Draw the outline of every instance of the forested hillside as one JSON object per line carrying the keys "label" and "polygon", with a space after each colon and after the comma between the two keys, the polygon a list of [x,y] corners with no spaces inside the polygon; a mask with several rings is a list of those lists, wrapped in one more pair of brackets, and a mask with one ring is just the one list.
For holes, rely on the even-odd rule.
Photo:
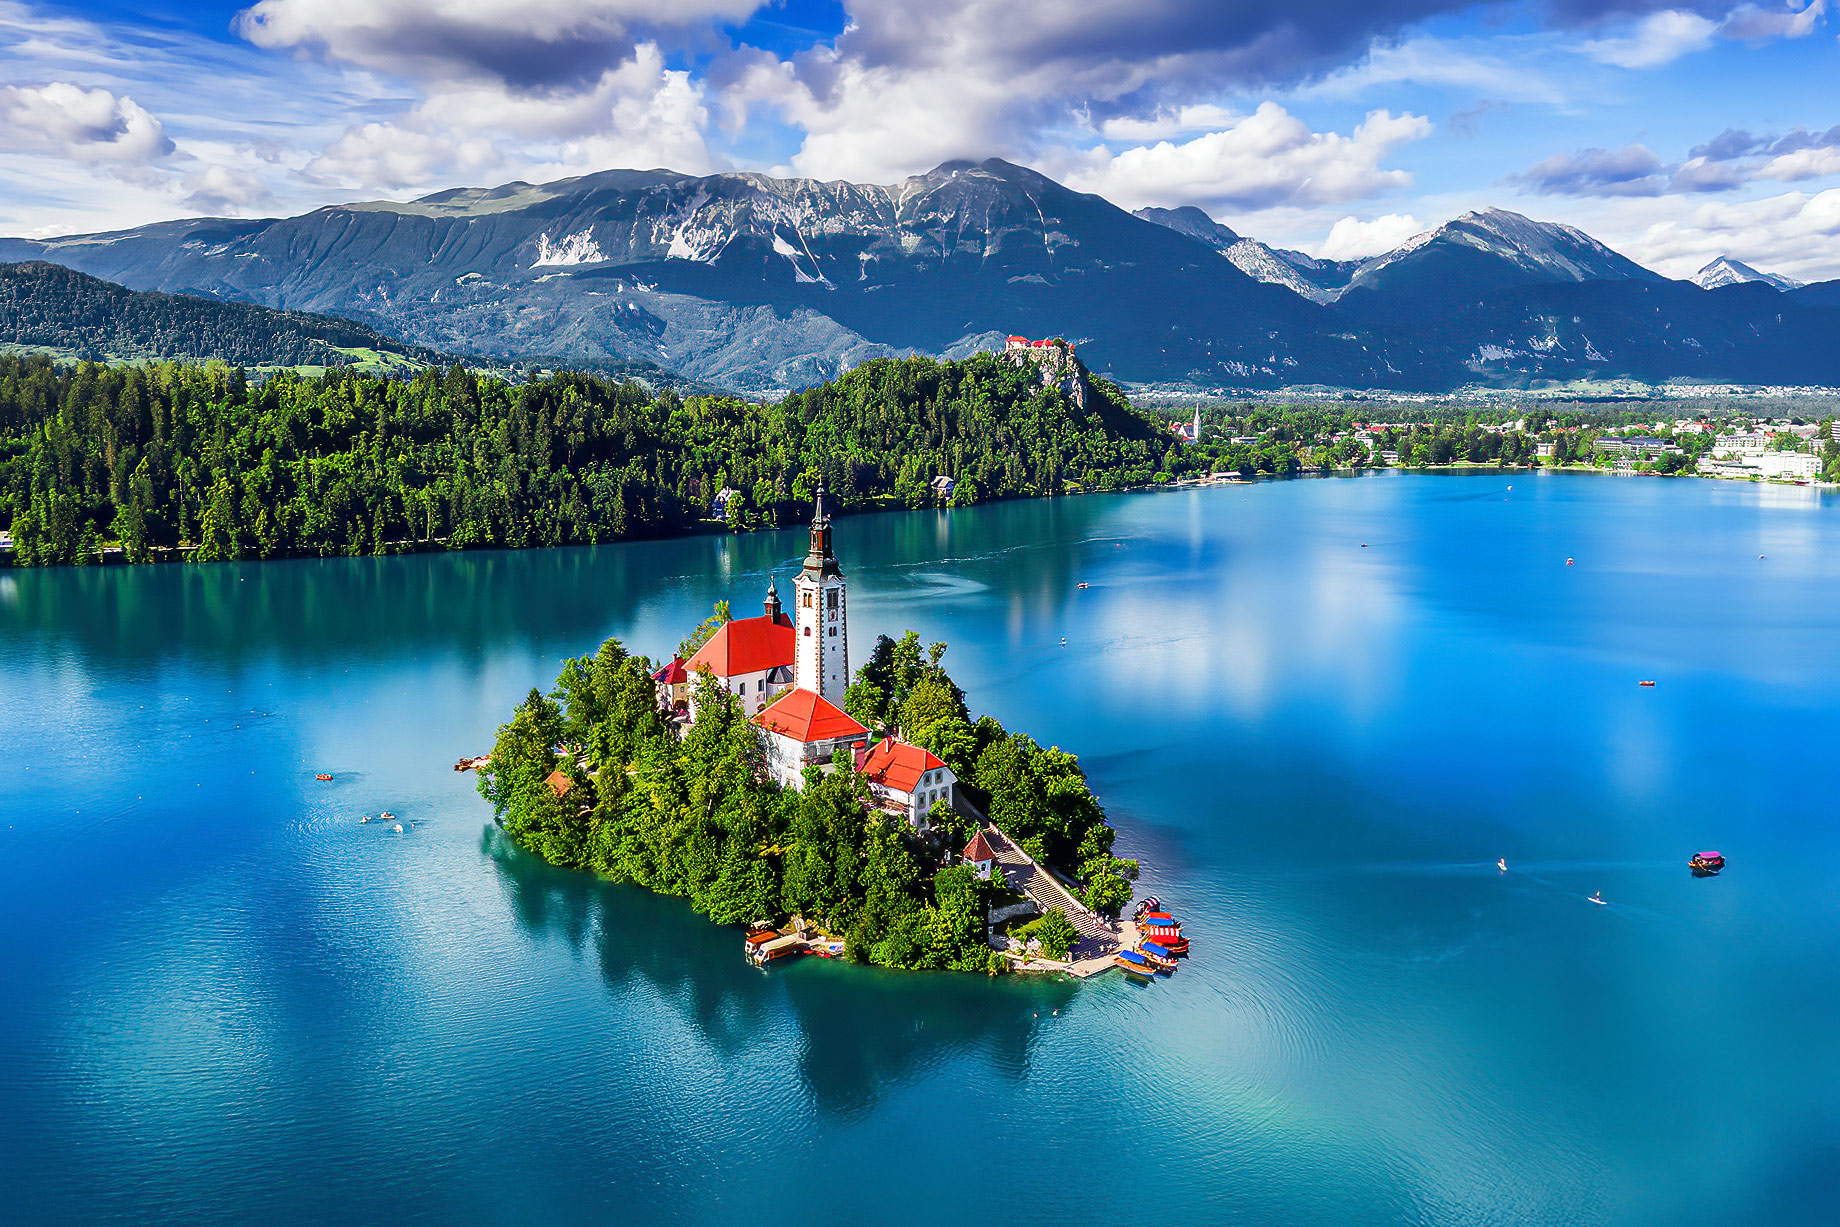
{"label": "forested hillside", "polygon": [[392,358],[414,368],[445,361],[435,352],[403,344],[359,323],[333,317],[194,296],[135,291],[46,262],[0,265],[0,344],[48,349],[90,359],[173,359],[218,360],[246,366],[343,366],[368,356],[388,363]]}
{"label": "forested hillside", "polygon": [[961,363],[881,360],[774,405],[661,391],[570,372],[514,385],[457,367],[401,381],[340,370],[309,378],[287,371],[259,384],[225,365],[60,366],[39,358],[0,358],[0,525],[11,525],[19,564],[76,563],[117,542],[132,561],[184,550],[200,560],[384,552],[416,548],[563,545],[683,531],[707,517],[717,491],[733,489],[727,512],[734,528],[795,522],[821,479],[843,508],[925,504],[935,474],[956,477],[956,503],[1142,483],[1173,462],[1168,435],[1101,379],[1088,381],[1085,409],[1026,367],[981,354]]}

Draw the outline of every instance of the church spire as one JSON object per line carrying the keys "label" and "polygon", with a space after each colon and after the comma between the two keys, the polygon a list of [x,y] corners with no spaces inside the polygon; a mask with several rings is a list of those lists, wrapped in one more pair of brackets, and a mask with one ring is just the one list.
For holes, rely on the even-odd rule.
{"label": "church spire", "polygon": [[821,483],[816,495],[813,519],[810,530],[810,546],[804,565],[806,571],[830,575],[840,574],[832,547],[831,522],[824,489]]}
{"label": "church spire", "polygon": [[764,605],[765,616],[776,622],[782,617],[782,606],[777,591],[776,580],[770,576],[768,590]]}

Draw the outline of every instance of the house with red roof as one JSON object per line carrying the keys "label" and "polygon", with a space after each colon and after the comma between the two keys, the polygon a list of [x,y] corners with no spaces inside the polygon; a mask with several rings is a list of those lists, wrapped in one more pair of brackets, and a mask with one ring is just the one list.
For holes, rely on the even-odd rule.
{"label": "house with red roof", "polygon": [[669,662],[651,675],[657,692],[660,708],[667,712],[687,715],[689,688],[691,676],[682,659],[674,655]]}
{"label": "house with red roof", "polygon": [[973,867],[980,880],[990,880],[996,861],[996,854],[981,827],[974,835],[962,854],[963,863]]}
{"label": "house with red roof", "polygon": [[762,730],[770,776],[786,788],[801,787],[806,766],[829,763],[838,749],[852,750],[866,741],[867,731],[859,722],[815,691],[796,687],[779,696],[773,703],[754,717],[754,723]]}
{"label": "house with red roof", "polygon": [[928,828],[927,816],[936,802],[952,804],[956,777],[949,767],[929,751],[894,738],[887,738],[858,755],[857,768],[865,777],[873,794],[885,811],[902,815],[916,831]]}
{"label": "house with red roof", "polygon": [[694,716],[694,684],[697,673],[706,668],[721,684],[741,700],[743,712],[751,715],[762,711],[793,682],[797,634],[792,619],[783,612],[774,582],[770,580],[763,616],[731,620],[720,627],[683,665],[687,695]]}

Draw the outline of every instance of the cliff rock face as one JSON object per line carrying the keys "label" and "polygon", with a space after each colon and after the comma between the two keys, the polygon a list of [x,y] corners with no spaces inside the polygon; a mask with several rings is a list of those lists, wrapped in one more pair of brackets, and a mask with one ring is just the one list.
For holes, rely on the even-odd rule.
{"label": "cliff rock face", "polygon": [[1058,339],[1048,344],[1006,348],[1002,356],[1006,361],[1020,368],[1036,367],[1044,387],[1057,387],[1083,412],[1087,406],[1088,386],[1086,369],[1075,355],[1074,347],[1063,340]]}

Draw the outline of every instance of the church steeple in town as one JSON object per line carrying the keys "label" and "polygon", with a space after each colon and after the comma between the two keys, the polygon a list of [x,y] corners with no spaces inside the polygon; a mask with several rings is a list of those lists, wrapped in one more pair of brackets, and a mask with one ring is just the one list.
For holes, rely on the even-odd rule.
{"label": "church steeple in town", "polygon": [[782,616],[782,605],[777,592],[776,580],[770,576],[768,590],[764,605],[765,617],[777,622]]}

